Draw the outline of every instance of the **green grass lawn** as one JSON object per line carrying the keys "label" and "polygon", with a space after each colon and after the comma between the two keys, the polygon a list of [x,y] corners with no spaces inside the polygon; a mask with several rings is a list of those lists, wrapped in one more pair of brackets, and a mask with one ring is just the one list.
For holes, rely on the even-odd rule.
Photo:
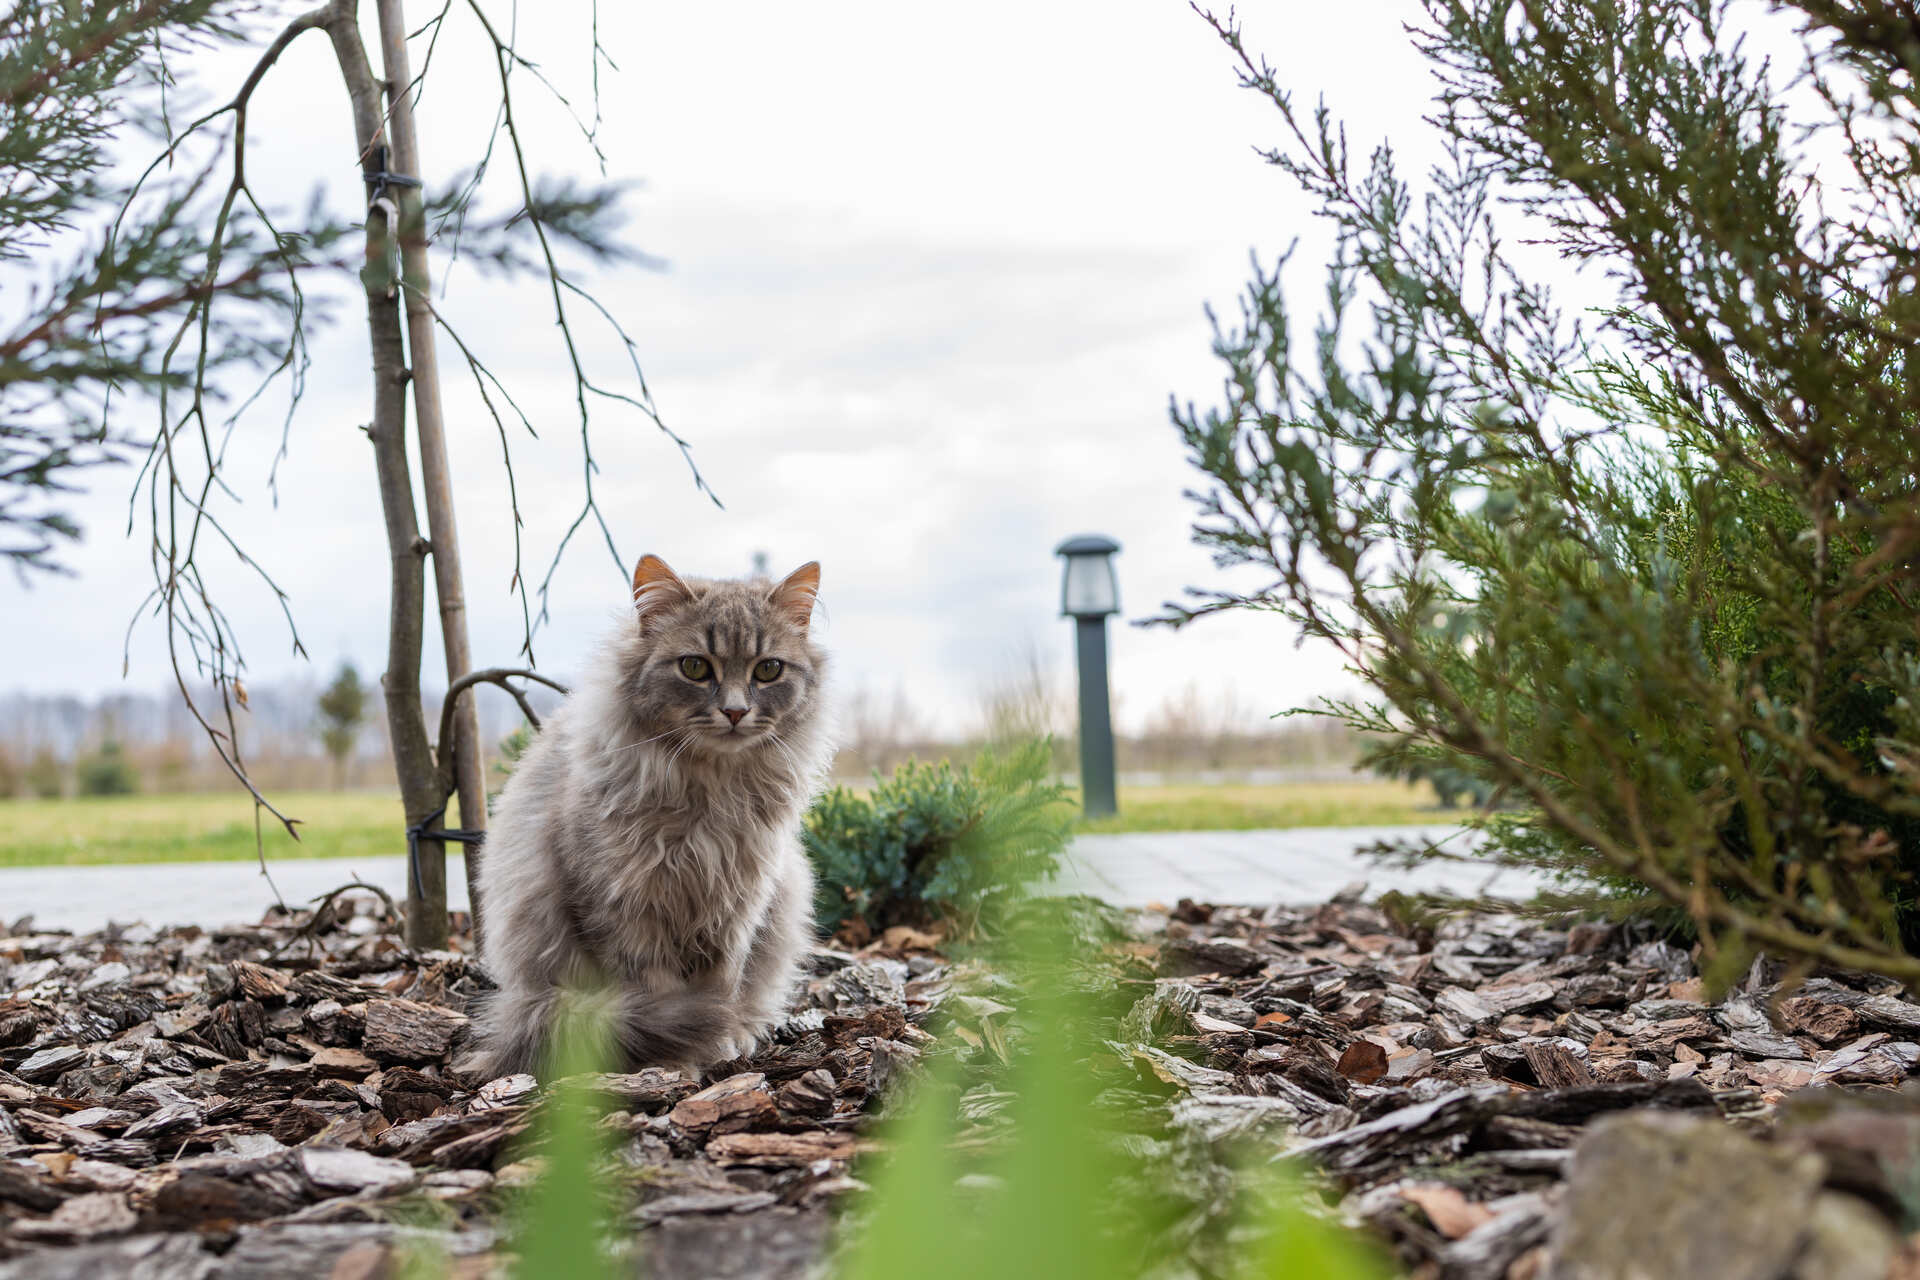
{"label": "green grass lawn", "polygon": [[1095,833],[1458,823],[1471,811],[1441,808],[1430,786],[1386,780],[1358,778],[1340,782],[1299,782],[1263,785],[1219,784],[1178,784],[1119,788],[1117,817],[1082,823],[1081,830]]}
{"label": "green grass lawn", "polygon": [[[0,867],[242,859],[252,859],[256,852],[253,805],[243,792],[153,795],[59,800],[0,799]],[[277,793],[271,797],[283,813],[302,820],[297,844],[265,813],[263,831],[268,857],[340,857],[405,853],[403,821],[397,794],[378,792]]]}
{"label": "green grass lawn", "polygon": [[[0,867],[240,859],[255,857],[253,809],[243,793],[229,792],[56,800],[0,799]],[[1082,825],[1089,832],[1202,830],[1435,823],[1461,821],[1466,811],[1440,809],[1430,789],[1395,782],[1360,779],[1345,782],[1260,785],[1177,784],[1121,788],[1119,817]],[[263,832],[269,857],[345,857],[404,853],[398,796],[382,792],[277,793],[273,798],[287,814],[303,820],[298,845],[268,819]]]}

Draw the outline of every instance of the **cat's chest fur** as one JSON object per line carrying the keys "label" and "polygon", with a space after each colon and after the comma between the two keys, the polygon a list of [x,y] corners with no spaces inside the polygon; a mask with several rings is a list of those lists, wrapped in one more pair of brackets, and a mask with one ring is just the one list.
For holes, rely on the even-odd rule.
{"label": "cat's chest fur", "polygon": [[787,805],[744,781],[719,793],[694,787],[663,796],[633,787],[608,788],[595,797],[597,836],[581,852],[591,861],[596,892],[580,905],[583,922],[601,946],[603,960],[632,978],[671,978],[692,982],[726,978],[748,936],[765,915],[777,883],[776,864],[781,857],[801,857],[786,830]]}

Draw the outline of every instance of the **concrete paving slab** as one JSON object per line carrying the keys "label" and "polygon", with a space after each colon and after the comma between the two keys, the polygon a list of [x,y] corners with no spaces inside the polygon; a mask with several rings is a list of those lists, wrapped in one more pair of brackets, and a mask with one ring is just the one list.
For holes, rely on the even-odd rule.
{"label": "concrete paving slab", "polygon": [[[1467,863],[1433,864],[1409,872],[1382,868],[1360,857],[1358,849],[1384,840],[1447,839],[1468,850],[1471,842],[1452,828],[1367,827],[1082,836],[1076,839],[1052,891],[1089,893],[1121,905],[1172,904],[1182,897],[1220,902],[1297,904],[1324,901],[1355,881],[1366,881],[1370,892],[1434,890],[1523,898],[1545,885],[1544,878]],[[281,860],[270,863],[272,885],[248,862],[215,862],[0,869],[0,927],[29,914],[43,927],[92,930],[113,922],[225,924],[255,920],[275,901],[274,884],[287,904],[300,905],[352,879],[362,879],[403,899],[407,870],[404,857]],[[448,860],[449,902],[459,910],[468,905],[464,870],[458,857]]]}

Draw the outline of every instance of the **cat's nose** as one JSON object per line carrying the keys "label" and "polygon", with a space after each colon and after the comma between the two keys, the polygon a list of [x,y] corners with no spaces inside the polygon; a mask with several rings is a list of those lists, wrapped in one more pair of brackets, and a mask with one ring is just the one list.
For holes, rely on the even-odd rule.
{"label": "cat's nose", "polygon": [[737,708],[723,707],[722,712],[729,720],[731,724],[737,725],[746,713],[747,708]]}

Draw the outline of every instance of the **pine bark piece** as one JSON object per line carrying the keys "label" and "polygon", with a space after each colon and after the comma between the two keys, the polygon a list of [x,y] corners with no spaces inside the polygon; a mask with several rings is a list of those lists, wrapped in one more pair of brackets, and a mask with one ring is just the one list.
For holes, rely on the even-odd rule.
{"label": "pine bark piece", "polygon": [[627,1109],[654,1113],[670,1107],[698,1091],[698,1085],[683,1072],[675,1069],[652,1067],[630,1073],[600,1073],[589,1078],[593,1092],[618,1099]]}
{"label": "pine bark piece", "polygon": [[705,1147],[708,1158],[723,1165],[746,1165],[758,1167],[786,1167],[810,1164],[817,1160],[848,1160],[859,1151],[861,1144],[850,1134],[812,1130],[795,1133],[732,1133],[714,1136]]}
{"label": "pine bark piece", "polygon": [[1695,1080],[1636,1084],[1598,1084],[1576,1088],[1526,1093],[1511,1092],[1503,1086],[1481,1085],[1390,1112],[1384,1116],[1308,1142],[1296,1150],[1336,1173],[1353,1174],[1379,1166],[1403,1165],[1424,1146],[1463,1135],[1494,1116],[1514,1116],[1576,1125],[1605,1112],[1638,1107],[1713,1110],[1713,1095]]}
{"label": "pine bark piece", "polygon": [[8,1261],[7,1280],[69,1280],[73,1277],[99,1277],[103,1280],[119,1280],[124,1277],[140,1280],[203,1280],[212,1275],[220,1259],[204,1249],[198,1235],[183,1232],[170,1234],[141,1234],[103,1242],[29,1253]]}
{"label": "pine bark piece", "polygon": [[298,1155],[301,1172],[315,1194],[322,1197],[369,1192],[379,1195],[391,1194],[412,1187],[419,1179],[418,1172],[406,1162],[351,1149],[308,1146],[300,1149]]}
{"label": "pine bark piece", "polygon": [[1835,1046],[1859,1036],[1861,1023],[1859,1015],[1844,1006],[1806,997],[1796,997],[1785,1001],[1780,1006],[1781,1017],[1789,1031],[1808,1035],[1826,1046]]}
{"label": "pine bark piece", "polygon": [[1546,1041],[1529,1041],[1519,1046],[1537,1082],[1543,1087],[1551,1089],[1568,1088],[1595,1084],[1594,1077],[1583,1062],[1562,1045]]}
{"label": "pine bark piece", "polygon": [[[462,1129],[459,1135],[429,1148],[420,1164],[428,1160],[435,1164],[453,1169],[469,1169],[490,1168],[498,1154],[507,1144],[528,1130],[529,1124],[521,1119],[504,1119],[488,1127],[469,1132]],[[517,1115],[516,1111],[497,1113],[504,1116]]]}
{"label": "pine bark piece", "polygon": [[644,1224],[658,1224],[688,1214],[745,1214],[775,1205],[778,1198],[773,1192],[757,1191],[705,1189],[659,1197],[640,1205],[635,1211],[635,1219]]}
{"label": "pine bark piece", "polygon": [[824,1033],[836,1047],[848,1047],[863,1037],[898,1038],[907,1026],[904,1012],[898,1006],[882,1005],[855,1016],[828,1013],[823,1022]]}
{"label": "pine bark piece", "polygon": [[67,1197],[44,1178],[31,1175],[14,1168],[0,1165],[0,1201],[38,1212],[52,1211]]}
{"label": "pine bark piece", "polygon": [[263,1002],[272,1001],[282,1001],[288,996],[288,975],[266,966],[246,961],[236,960],[229,967],[237,987],[249,997]]}
{"label": "pine bark piece", "polygon": [[496,1110],[521,1103],[537,1091],[539,1086],[536,1078],[527,1072],[497,1078],[487,1082],[479,1088],[469,1106],[470,1111],[477,1113]]}
{"label": "pine bark piece", "polygon": [[46,1082],[51,1081],[67,1070],[84,1065],[87,1059],[86,1050],[77,1046],[64,1045],[42,1049],[30,1055],[14,1069],[14,1073],[22,1079],[33,1082]]}
{"label": "pine bark piece", "polygon": [[152,1203],[154,1214],[164,1225],[181,1229],[216,1228],[224,1224],[259,1221],[288,1213],[299,1207],[298,1200],[244,1182],[197,1172],[188,1172],[163,1185],[154,1195]]}
{"label": "pine bark piece", "polygon": [[340,1046],[328,1046],[321,1049],[312,1056],[311,1065],[316,1073],[323,1077],[353,1080],[364,1079],[378,1069],[378,1063],[361,1050]]}
{"label": "pine bark piece", "polygon": [[202,1108],[190,1102],[164,1104],[145,1117],[128,1126],[122,1136],[129,1139],[156,1141],[179,1136],[199,1127],[203,1119]]}
{"label": "pine bark piece", "polygon": [[1506,986],[1484,987],[1475,992],[1478,999],[1492,1010],[1495,1016],[1504,1016],[1524,1009],[1551,1004],[1558,991],[1551,982],[1537,981]]}
{"label": "pine bark piece", "polygon": [[373,1057],[403,1062],[422,1063],[444,1059],[456,1038],[470,1023],[466,1016],[443,1008],[402,999],[370,1000],[366,1007],[363,1049]]}
{"label": "pine bark piece", "polygon": [[138,1224],[139,1218],[122,1193],[96,1192],[79,1195],[65,1201],[45,1220],[19,1222],[12,1225],[11,1233],[15,1238],[61,1244],[77,1244],[130,1233]]}
{"label": "pine bark piece", "polygon": [[1268,961],[1267,957],[1242,943],[1225,940],[1186,939],[1169,939],[1160,949],[1159,968],[1163,976],[1189,976],[1212,972],[1230,976],[1242,976],[1262,969]]}
{"label": "pine bark piece", "polygon": [[1380,1045],[1370,1040],[1357,1039],[1342,1053],[1335,1068],[1341,1076],[1360,1084],[1372,1084],[1385,1076],[1389,1070],[1388,1055]]}
{"label": "pine bark piece", "polygon": [[780,1087],[775,1094],[775,1100],[781,1111],[794,1115],[812,1118],[823,1118],[832,1114],[835,1108],[836,1086],[831,1074],[823,1069],[814,1069]]}
{"label": "pine bark piece", "polygon": [[766,1089],[766,1078],[762,1073],[748,1072],[732,1076],[687,1097],[674,1106],[668,1117],[672,1123],[689,1132],[705,1132],[724,1125],[724,1130],[736,1130],[754,1123],[775,1118],[776,1108],[772,1095]]}

